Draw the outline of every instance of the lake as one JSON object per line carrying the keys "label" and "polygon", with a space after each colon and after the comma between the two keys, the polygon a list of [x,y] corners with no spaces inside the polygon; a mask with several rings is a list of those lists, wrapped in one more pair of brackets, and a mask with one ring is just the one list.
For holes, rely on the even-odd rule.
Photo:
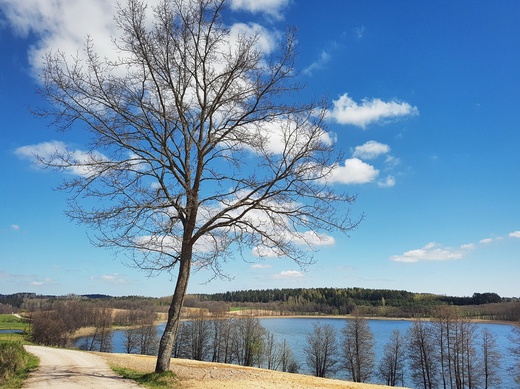
{"label": "lake", "polygon": [[[260,323],[269,333],[273,334],[276,340],[282,343],[285,338],[286,343],[291,349],[296,360],[300,367],[299,372],[305,374],[311,374],[305,362],[306,358],[304,350],[307,342],[307,337],[313,330],[313,324],[318,322],[331,325],[336,329],[339,341],[341,330],[345,325],[345,319],[337,318],[318,318],[314,317],[304,318],[264,318],[260,319]],[[500,374],[502,381],[499,389],[513,389],[517,388],[511,374],[508,370],[514,363],[513,358],[508,350],[509,344],[508,337],[511,333],[513,326],[504,324],[489,324],[479,323],[476,328],[481,329],[488,328],[496,337],[498,351],[502,356],[502,361],[500,365]],[[368,320],[372,332],[374,336],[374,350],[376,357],[376,368],[383,353],[384,346],[389,340],[393,331],[397,329],[404,335],[413,322],[406,320]],[[113,340],[114,352],[125,352],[123,344],[123,331],[114,331]],[[335,378],[346,379],[346,373],[339,372]],[[405,378],[405,386],[411,387],[412,384],[410,378]],[[162,334],[165,325],[159,325],[157,333]],[[381,383],[377,378],[373,377],[370,383]],[[79,339],[76,344],[82,344]]]}
{"label": "lake", "polygon": [[[336,330],[339,337],[341,330],[345,325],[345,319],[336,318],[327,318],[323,319],[315,318],[269,318],[265,319],[260,319],[262,326],[268,331],[273,334],[277,340],[281,341],[285,338],[300,366],[300,372],[310,374],[305,362],[306,357],[304,351],[307,336],[313,331],[313,324],[318,322],[332,325]],[[513,389],[518,388],[515,383],[508,369],[514,362],[508,350],[509,344],[508,336],[509,336],[513,327],[511,325],[479,323],[477,325],[479,329],[488,328],[496,337],[498,350],[502,356],[501,373],[502,382],[499,389]],[[410,320],[368,320],[372,332],[374,336],[374,350],[376,357],[376,367],[383,352],[384,346],[389,340],[393,331],[398,329],[404,336],[412,323]],[[411,387],[411,382],[409,378],[405,380],[405,386]],[[370,381],[373,383],[381,383],[375,377]],[[346,376],[340,373],[336,377],[344,379]]]}

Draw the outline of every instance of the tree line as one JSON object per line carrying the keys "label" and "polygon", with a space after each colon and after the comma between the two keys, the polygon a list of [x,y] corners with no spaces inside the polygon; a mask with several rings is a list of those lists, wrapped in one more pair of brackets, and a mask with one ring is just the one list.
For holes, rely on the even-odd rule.
{"label": "tree line", "polygon": [[349,314],[356,310],[360,311],[364,316],[375,316],[408,318],[421,317],[431,317],[436,307],[445,305],[460,306],[466,316],[481,319],[516,321],[520,320],[520,301],[515,298],[503,298],[495,293],[475,293],[470,297],[460,297],[421,293],[415,293],[402,290],[370,289],[358,288],[290,288],[286,289],[250,290],[210,294],[199,294],[195,296],[200,302],[221,301],[232,305],[277,311],[281,314],[317,314],[342,315]]}
{"label": "tree line", "polygon": [[[93,304],[84,300],[58,300],[41,310],[30,312],[28,316],[31,324],[30,331],[31,340],[38,344],[61,347],[74,346],[74,336],[79,329],[87,327],[92,328],[92,335],[85,339],[80,348],[87,350],[108,352],[112,352],[112,336],[113,326],[128,326],[135,333],[133,337],[140,340],[142,353],[148,353],[152,348],[148,345],[150,336],[146,333],[156,331],[155,322],[157,314],[153,306],[143,306],[140,302],[131,309],[119,310],[113,308],[112,304],[100,303]],[[137,345],[133,345],[130,352],[136,350]],[[149,329],[153,327],[153,331]]]}
{"label": "tree line", "polygon": [[209,300],[231,302],[259,302],[263,303],[276,302],[294,303],[305,302],[313,302],[319,304],[323,304],[338,308],[347,305],[352,302],[358,305],[378,306],[382,305],[393,306],[438,305],[442,304],[463,305],[477,305],[502,302],[502,298],[497,293],[475,293],[470,297],[460,297],[421,293],[415,293],[402,290],[374,289],[369,289],[353,287],[354,288],[298,288],[234,291],[204,295],[197,295],[204,300]]}

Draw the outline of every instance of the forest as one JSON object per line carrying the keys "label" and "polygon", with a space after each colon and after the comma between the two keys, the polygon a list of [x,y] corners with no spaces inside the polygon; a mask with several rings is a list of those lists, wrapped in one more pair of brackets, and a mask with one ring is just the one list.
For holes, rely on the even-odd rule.
{"label": "forest", "polygon": [[421,317],[426,318],[432,316],[435,307],[447,305],[460,307],[465,316],[477,319],[516,321],[520,320],[520,300],[516,298],[503,298],[495,293],[475,293],[470,297],[462,297],[410,292],[401,290],[355,288],[306,288],[255,290],[238,291],[213,294],[199,294],[187,299],[187,304],[198,301],[202,304],[206,302],[224,302],[232,306],[245,307],[275,311],[281,315],[291,314],[308,315],[345,315],[357,310],[366,316],[397,317],[406,318]]}
{"label": "forest", "polygon": [[[352,287],[350,288],[297,288],[231,291],[223,293],[186,295],[183,306],[193,308],[205,308],[212,312],[246,308],[260,310],[269,315],[347,315],[356,310],[368,317],[430,318],[437,306],[457,306],[466,318],[515,322],[520,320],[520,298],[504,298],[495,293],[475,293],[470,297],[449,296],[426,293],[417,293],[401,290],[371,289]],[[11,313],[20,310],[30,311],[41,310],[51,306],[55,301],[66,300],[83,300],[98,303],[117,309],[131,309],[142,306],[151,307],[157,312],[166,312],[171,296],[157,298],[140,296],[125,296],[115,297],[102,294],[96,294],[56,296],[45,296],[32,293],[18,293],[7,295],[0,294],[0,313]]]}

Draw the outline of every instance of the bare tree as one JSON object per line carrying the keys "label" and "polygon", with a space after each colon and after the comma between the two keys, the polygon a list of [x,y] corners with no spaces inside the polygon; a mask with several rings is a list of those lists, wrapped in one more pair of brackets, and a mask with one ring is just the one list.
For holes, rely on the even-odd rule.
{"label": "bare tree", "polygon": [[509,337],[510,345],[509,350],[515,358],[514,366],[511,367],[511,371],[514,379],[517,384],[520,385],[520,322],[513,328],[511,333]]}
{"label": "bare tree", "polygon": [[438,377],[438,361],[436,357],[436,343],[435,341],[433,327],[421,320],[415,320],[409,330],[407,335],[408,341],[408,356],[410,371],[414,384],[425,389],[433,389],[437,387]]}
{"label": "bare tree", "polygon": [[294,357],[293,353],[291,349],[287,344],[286,339],[284,339],[280,350],[280,367],[283,372],[298,373],[299,366]]}
{"label": "bare tree", "polygon": [[91,344],[90,351],[96,350],[102,352],[112,352],[113,345],[112,342],[113,335],[112,330],[112,309],[104,307],[95,309],[94,314],[94,333],[92,336],[92,340]]}
{"label": "bare tree", "polygon": [[307,364],[316,377],[325,377],[337,370],[338,356],[338,347],[336,339],[336,330],[329,324],[318,323],[314,324],[313,333],[309,334],[307,338],[307,344],[304,350],[306,357]]}
{"label": "bare tree", "polygon": [[449,306],[439,306],[433,311],[434,319],[432,323],[435,329],[436,339],[438,346],[439,353],[440,371],[443,387],[445,389],[454,387],[455,379],[453,365],[454,359],[452,354],[453,352],[453,336],[455,324],[460,315],[457,307]]}
{"label": "bare tree", "polygon": [[233,358],[233,321],[235,320],[230,318],[226,319],[218,319],[218,318],[212,321],[213,327],[213,339],[212,344],[213,348],[211,362],[216,362],[231,363]]}
{"label": "bare tree", "polygon": [[342,349],[344,360],[343,362],[348,374],[354,382],[367,382],[370,378],[373,371],[375,354],[373,350],[374,346],[373,336],[367,320],[360,316],[359,312],[356,310],[352,319],[347,319],[344,328],[342,329],[343,341],[343,349]]}
{"label": "bare tree", "polygon": [[354,201],[354,196],[335,192],[326,182],[341,157],[333,151],[333,143],[324,126],[326,107],[320,103],[300,103],[292,101],[301,89],[294,66],[297,42],[292,29],[288,31],[278,50],[267,53],[259,51],[259,34],[233,34],[221,18],[227,0],[164,0],[149,13],[143,0],[127,0],[125,5],[119,6],[115,21],[120,35],[113,38],[117,59],[110,60],[97,55],[93,42],[87,37],[84,52],[71,59],[61,52],[47,54],[40,93],[52,104],[38,113],[53,120],[52,124],[62,130],[74,129],[81,123],[92,138],[88,149],[82,152],[58,148],[52,157],[39,159],[42,164],[75,174],[60,187],[72,193],[68,216],[97,230],[95,244],[124,250],[137,267],[150,272],[170,271],[176,282],[165,329],[160,342],[156,368],[158,372],[168,370],[183,301],[192,269],[209,268],[217,276],[222,275],[221,263],[246,248],[254,248],[257,255],[286,256],[303,265],[312,261],[312,248],[331,231],[349,232],[359,221],[350,218],[348,205]]}
{"label": "bare tree", "polygon": [[483,388],[486,389],[500,385],[502,381],[500,375],[499,368],[501,360],[501,356],[497,348],[497,343],[496,336],[486,328],[484,328],[481,333],[482,370],[483,380]]}
{"label": "bare tree", "polygon": [[399,330],[394,330],[389,341],[385,346],[383,355],[378,366],[378,375],[388,386],[397,386],[399,382],[404,386],[404,369],[406,357],[405,348],[405,342],[402,335]]}
{"label": "bare tree", "polygon": [[129,328],[124,331],[123,336],[123,343],[125,350],[125,352],[129,354],[137,351],[140,343],[139,336],[139,329],[135,328]]}
{"label": "bare tree", "polygon": [[266,332],[264,328],[261,324],[258,318],[251,315],[246,317],[236,318],[233,322],[234,337],[233,341],[234,355],[238,364],[245,366],[260,366],[264,348],[264,340]]}
{"label": "bare tree", "polygon": [[137,333],[138,333],[139,347],[139,353],[143,355],[156,355],[158,348],[158,342],[157,329],[155,325],[144,325],[139,327]]}
{"label": "bare tree", "polygon": [[266,363],[266,368],[272,370],[278,370],[282,362],[282,349],[279,343],[276,342],[272,333],[266,332],[266,338],[264,350],[265,357]]}

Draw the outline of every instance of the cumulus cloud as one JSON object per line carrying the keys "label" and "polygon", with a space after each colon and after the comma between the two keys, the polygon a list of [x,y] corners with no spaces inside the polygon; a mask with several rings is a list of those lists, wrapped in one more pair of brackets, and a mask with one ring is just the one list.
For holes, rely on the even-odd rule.
{"label": "cumulus cloud", "polygon": [[304,273],[302,271],[290,270],[286,270],[288,271],[283,271],[279,273],[273,275],[273,278],[278,279],[291,279],[300,278],[304,277]]}
{"label": "cumulus cloud", "polygon": [[[320,234],[313,231],[308,231],[301,233],[285,234],[286,239],[300,245],[306,245],[314,247],[321,246],[330,246],[336,244],[334,237],[324,234]],[[257,246],[252,249],[252,255],[264,258],[276,258],[285,256],[285,253],[281,250],[275,247]],[[262,221],[262,218],[258,219]]]}
{"label": "cumulus cloud", "polygon": [[6,18],[18,34],[25,37],[31,33],[40,38],[32,47],[28,56],[36,74],[43,66],[43,56],[46,52],[53,51],[58,49],[69,55],[74,55],[83,48],[86,35],[90,36],[96,43],[97,50],[104,56],[113,57],[114,53],[110,37],[115,35],[115,25],[113,21],[116,2],[101,0],[77,1],[66,1],[26,0],[22,1],[14,0],[3,0],[1,6]]}
{"label": "cumulus cloud", "polygon": [[267,269],[272,267],[271,265],[267,264],[255,264],[251,265],[251,268],[254,269]]}
{"label": "cumulus cloud", "polygon": [[360,105],[356,102],[345,93],[337,100],[333,101],[333,109],[328,114],[328,118],[335,121],[340,124],[354,125],[365,129],[367,125],[381,122],[385,120],[395,119],[406,116],[417,115],[419,111],[417,107],[412,106],[408,103],[395,100],[386,102],[378,98],[370,99],[363,99]]}
{"label": "cumulus cloud", "polygon": [[[0,7],[5,18],[12,28],[14,32],[23,37],[33,34],[37,39],[28,53],[29,59],[35,75],[41,74],[41,70],[44,65],[44,55],[49,52],[59,50],[68,56],[77,55],[81,56],[87,36],[91,38],[100,57],[115,60],[119,54],[114,48],[112,39],[118,37],[119,33],[113,19],[116,12],[117,1],[97,0],[68,1],[27,0],[0,0]],[[278,19],[283,18],[282,11],[288,4],[290,0],[231,0],[231,10],[243,10],[254,13],[263,13]],[[272,34],[268,34],[266,30],[256,25],[239,25],[233,30],[237,32],[246,29],[259,33],[258,48],[264,52],[269,52],[272,48]],[[148,0],[148,12],[150,16],[153,9],[158,4],[160,0]]]}
{"label": "cumulus cloud", "polygon": [[12,230],[17,231],[18,231],[22,228],[20,226],[16,224],[13,224],[10,226]]}
{"label": "cumulus cloud", "polygon": [[327,183],[353,184],[362,184],[372,182],[377,178],[379,171],[373,166],[362,161],[358,158],[351,158],[346,160],[344,165],[338,165],[334,166],[329,177],[327,177]]}
{"label": "cumulus cloud", "polygon": [[457,248],[445,247],[432,241],[422,248],[408,251],[400,255],[395,255],[390,258],[392,261],[399,262],[410,263],[426,261],[438,261],[457,260],[462,258],[466,253],[467,245]]}
{"label": "cumulus cloud", "polygon": [[373,140],[371,140],[359,146],[356,146],[352,155],[354,157],[362,159],[375,159],[381,155],[386,154],[390,152],[390,148],[388,145],[380,143]]}
{"label": "cumulus cloud", "polygon": [[[87,176],[95,172],[93,169],[96,169],[96,163],[105,162],[110,161],[102,153],[96,152],[87,152],[80,150],[69,150],[66,144],[60,141],[43,142],[38,144],[22,146],[15,150],[15,153],[18,157],[30,160],[34,165],[38,167],[42,166],[41,160],[51,165],[64,168],[69,173],[74,175]],[[57,156],[66,156],[66,161]]]}
{"label": "cumulus cloud", "polygon": [[273,31],[268,30],[262,26],[256,23],[251,23],[247,24],[243,23],[237,23],[230,27],[230,46],[233,47],[239,36],[257,36],[256,49],[265,54],[269,54],[274,50],[279,39],[279,34]]}
{"label": "cumulus cloud", "polygon": [[385,178],[385,179],[378,182],[378,186],[385,188],[392,187],[396,185],[396,180],[394,176],[390,175]]}
{"label": "cumulus cloud", "polygon": [[263,13],[268,15],[276,19],[282,19],[283,17],[282,10],[289,4],[289,0],[231,0],[231,10],[241,10],[246,11],[252,13]]}
{"label": "cumulus cloud", "polygon": [[510,235],[507,236],[515,238],[520,238],[520,229],[519,231],[515,231],[508,234]]}
{"label": "cumulus cloud", "polygon": [[304,233],[294,236],[293,240],[297,243],[304,244],[309,244],[315,246],[327,246],[334,245],[335,241],[334,237],[330,236],[331,235],[320,234],[314,231],[305,231]]}

